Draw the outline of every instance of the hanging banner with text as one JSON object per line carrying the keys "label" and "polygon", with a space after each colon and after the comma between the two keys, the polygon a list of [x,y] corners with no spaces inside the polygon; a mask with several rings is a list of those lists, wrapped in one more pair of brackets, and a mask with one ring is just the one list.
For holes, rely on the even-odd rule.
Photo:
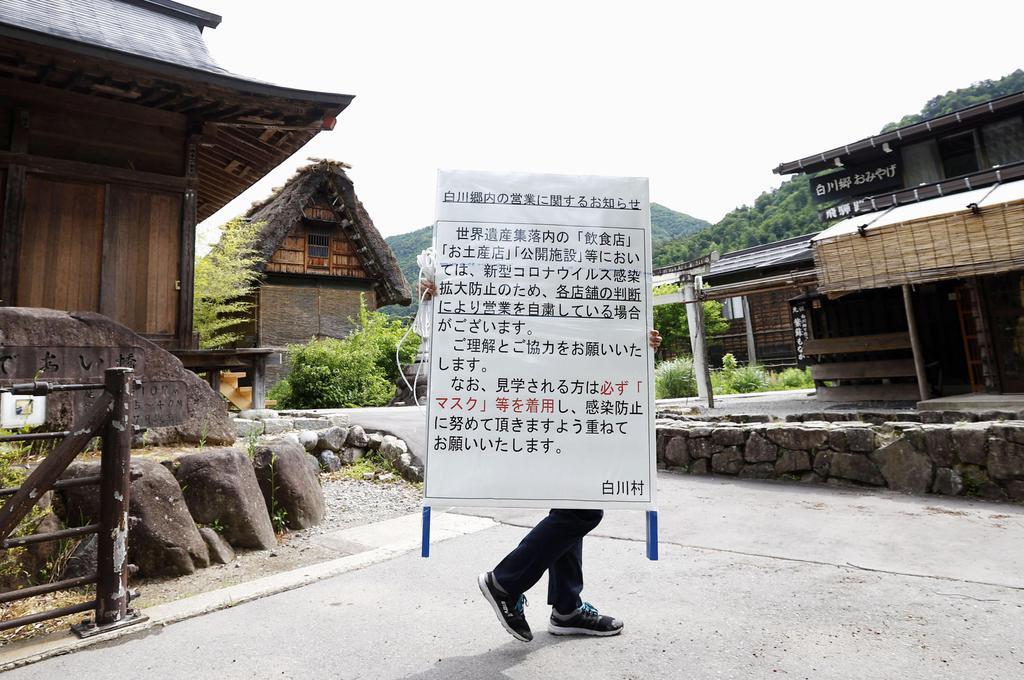
{"label": "hanging banner with text", "polygon": [[439,171],[434,239],[437,293],[434,299],[430,344],[425,505],[454,505],[585,508],[653,508],[655,497],[653,359],[647,336],[652,326],[650,216],[647,179],[453,171]]}

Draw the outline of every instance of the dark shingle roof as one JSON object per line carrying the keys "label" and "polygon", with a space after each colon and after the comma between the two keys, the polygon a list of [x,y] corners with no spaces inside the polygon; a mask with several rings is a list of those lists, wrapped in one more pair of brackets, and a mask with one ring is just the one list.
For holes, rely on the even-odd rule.
{"label": "dark shingle roof", "polygon": [[46,35],[203,71],[221,74],[228,73],[211,58],[201,34],[203,26],[217,26],[219,17],[175,3],[114,0],[4,0],[0,5],[0,23]]}
{"label": "dark shingle roof", "polygon": [[753,271],[814,260],[811,239],[818,233],[815,232],[724,254],[719,260],[711,265],[709,274],[704,277],[706,281],[743,271]]}

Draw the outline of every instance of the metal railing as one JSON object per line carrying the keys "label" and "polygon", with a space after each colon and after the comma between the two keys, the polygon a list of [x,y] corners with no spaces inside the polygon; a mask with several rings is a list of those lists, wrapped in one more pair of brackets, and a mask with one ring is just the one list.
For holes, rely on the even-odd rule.
{"label": "metal railing", "polygon": [[[137,385],[131,368],[112,368],[105,371],[103,384],[53,384],[39,381],[12,385],[2,390],[17,395],[42,396],[57,392],[84,391],[103,391],[94,403],[66,432],[32,433],[0,436],[0,443],[48,440],[60,441],[19,487],[0,489],[0,498],[9,498],[0,509],[0,549],[16,548],[38,543],[92,535],[97,535],[97,573],[15,590],[0,594],[0,605],[63,590],[95,584],[95,598],[88,601],[0,622],[0,631],[95,609],[94,619],[71,627],[79,636],[84,637],[144,620],[144,616],[130,609],[129,576],[135,570],[127,562],[131,473],[130,456],[133,427],[133,390]],[[84,526],[19,537],[10,536],[45,492],[98,484],[100,493],[99,516],[95,522]],[[59,478],[75,458],[96,437],[102,438],[100,474],[64,480]]]}

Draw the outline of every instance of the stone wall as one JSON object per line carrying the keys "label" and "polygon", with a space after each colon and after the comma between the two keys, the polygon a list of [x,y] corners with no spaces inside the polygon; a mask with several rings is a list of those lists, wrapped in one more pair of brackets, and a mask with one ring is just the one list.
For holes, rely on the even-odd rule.
{"label": "stone wall", "polygon": [[858,421],[807,421],[799,423],[720,422],[659,418],[657,428],[657,458],[659,467],[695,474],[719,474],[758,479],[780,479],[803,482],[882,487],[918,494],[966,495],[994,500],[1024,501],[1024,420],[942,423],[892,421],[875,424]]}

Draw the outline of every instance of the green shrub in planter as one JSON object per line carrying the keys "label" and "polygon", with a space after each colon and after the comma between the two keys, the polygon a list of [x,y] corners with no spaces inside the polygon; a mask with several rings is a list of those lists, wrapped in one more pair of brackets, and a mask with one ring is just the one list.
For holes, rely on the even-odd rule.
{"label": "green shrub in planter", "polygon": [[697,395],[697,386],[694,371],[693,359],[687,356],[682,356],[660,363],[655,369],[655,397],[660,399],[690,397]]}

